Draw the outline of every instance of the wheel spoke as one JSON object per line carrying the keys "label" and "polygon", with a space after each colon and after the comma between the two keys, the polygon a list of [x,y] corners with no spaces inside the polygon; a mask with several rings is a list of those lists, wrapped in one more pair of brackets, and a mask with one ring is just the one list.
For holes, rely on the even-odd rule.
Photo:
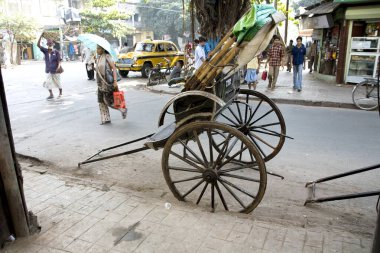
{"label": "wheel spoke", "polygon": [[227,190],[235,199],[245,210],[246,208],[246,206],[244,204],[235,193],[231,190],[229,186],[227,185],[220,179],[220,182]]}
{"label": "wheel spoke", "polygon": [[175,181],[172,181],[173,184],[184,182],[190,181],[203,178],[203,176],[194,176],[196,177],[186,178],[188,179],[183,179]]}
{"label": "wheel spoke", "polygon": [[172,151],[170,151],[170,155],[171,154],[181,160],[185,162],[191,166],[198,169],[201,172],[203,172],[204,169],[200,167],[193,162],[186,159],[187,158],[182,157],[176,153]]}
{"label": "wheel spoke", "polygon": [[252,128],[264,128],[270,126],[280,125],[280,122],[276,122],[278,123],[272,123],[261,125],[255,126],[250,127]]}
{"label": "wheel spoke", "polygon": [[231,157],[229,157],[222,165],[221,164],[219,168],[221,168],[232,160],[241,153],[245,151],[247,149],[247,145],[245,148],[239,151]]}
{"label": "wheel spoke", "polygon": [[263,101],[263,100],[262,98],[258,104],[255,109],[250,116],[249,120],[244,123],[249,123],[253,118],[261,105]]}
{"label": "wheel spoke", "polygon": [[270,144],[255,134],[251,132],[248,134],[251,135],[255,138],[263,143],[274,150],[277,148],[274,147]]}
{"label": "wheel spoke", "polygon": [[[242,157],[242,152],[239,156],[239,160],[241,161]],[[241,146],[240,151],[243,147],[243,142],[241,142]]]}
{"label": "wheel spoke", "polygon": [[204,193],[206,190],[209,183],[207,181],[204,187],[201,192],[201,194],[200,194],[196,203],[198,205],[201,199],[204,194]]}
{"label": "wheel spoke", "polygon": [[267,131],[263,131],[252,129],[250,130],[257,133],[260,133],[273,136],[278,137],[280,138],[284,136],[285,138],[286,136],[277,132],[266,129],[265,130]]}
{"label": "wheel spoke", "polygon": [[209,140],[209,148],[210,158],[210,162],[209,166],[212,166],[213,162],[213,147],[212,143],[213,139],[211,135],[211,131],[212,130],[208,129],[207,133]]}
{"label": "wheel spoke", "polygon": [[246,169],[254,169],[254,164],[248,164],[246,165],[245,165],[238,167],[228,169],[222,170],[219,171],[222,173],[230,172]]}
{"label": "wheel spoke", "polygon": [[220,115],[232,123],[234,126],[238,125],[240,124],[233,121],[228,117],[226,116],[222,113]]}
{"label": "wheel spoke", "polygon": [[197,143],[198,147],[200,151],[204,161],[206,165],[207,168],[208,165],[208,161],[205,154],[204,150],[199,139],[199,137],[195,130],[193,130],[193,134]]}
{"label": "wheel spoke", "polygon": [[254,199],[256,198],[256,196],[252,194],[251,194],[232,183],[223,179],[220,179],[221,181],[222,182],[229,185],[239,191]]}
{"label": "wheel spoke", "polygon": [[[250,110],[250,107],[248,103],[248,101],[246,101],[245,106],[245,114],[244,123],[247,123],[248,111],[249,108]],[[247,96],[248,98],[248,95]]]}
{"label": "wheel spoke", "polygon": [[227,107],[227,108],[231,113],[237,121],[239,125],[240,124],[243,122],[239,121],[239,120],[235,113],[234,113],[230,107]]}
{"label": "wheel spoke", "polygon": [[204,165],[206,167],[207,167],[207,163],[206,165],[204,161],[202,161],[202,159],[196,154],[195,153],[195,152],[190,149],[182,140],[179,140],[179,142],[183,145],[185,149],[189,151],[199,162],[200,163]]}
{"label": "wheel spoke", "polygon": [[229,210],[227,204],[221,191],[218,185],[218,184],[217,180],[215,183],[215,187],[217,190],[219,196],[226,211],[228,211]]}
{"label": "wheel spoke", "polygon": [[214,191],[215,187],[214,184],[211,184],[211,207],[213,212],[215,209],[215,189]]}
{"label": "wheel spoke", "polygon": [[201,173],[199,170],[197,170],[189,168],[184,168],[172,166],[167,167],[171,170],[184,171],[188,172]]}
{"label": "wheel spoke", "polygon": [[241,112],[239,105],[239,103],[235,103],[236,107],[237,107],[238,113],[240,119],[240,123],[244,122],[243,121],[242,115]]}
{"label": "wheel spoke", "polygon": [[248,181],[260,183],[260,180],[255,179],[242,176],[232,174],[226,173],[221,173],[220,176],[231,177],[231,178],[235,178]]}
{"label": "wheel spoke", "polygon": [[[235,140],[223,156],[223,158],[221,160],[225,159],[227,156],[232,150],[234,146],[235,146],[239,139],[237,137]],[[239,149],[242,150],[242,147]],[[241,152],[240,156],[242,154]]]}
{"label": "wheel spoke", "polygon": [[263,156],[263,157],[267,157],[267,156],[263,150],[262,149],[260,145],[258,145],[258,144],[251,134],[250,132],[248,135],[249,137],[259,150],[260,152]]}
{"label": "wheel spoke", "polygon": [[201,185],[204,181],[204,179],[203,179],[200,181],[195,185],[187,192],[181,197],[184,198],[192,192]]}
{"label": "wheel spoke", "polygon": [[263,115],[259,118],[250,124],[249,125],[251,126],[267,116],[268,115],[274,111],[272,108],[271,110],[270,110]]}
{"label": "wheel spoke", "polygon": [[226,139],[224,143],[224,145],[221,150],[220,150],[217,158],[213,166],[213,171],[217,165],[218,164],[223,160],[225,151],[224,150],[228,151],[227,150],[228,146],[231,136],[231,134],[229,134]]}

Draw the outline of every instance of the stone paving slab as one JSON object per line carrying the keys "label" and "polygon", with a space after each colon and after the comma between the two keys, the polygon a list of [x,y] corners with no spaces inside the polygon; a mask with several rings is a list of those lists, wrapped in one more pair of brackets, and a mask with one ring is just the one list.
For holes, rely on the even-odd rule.
{"label": "stone paving slab", "polygon": [[250,252],[302,253],[317,252],[358,253],[370,251],[372,239],[356,235],[343,231],[327,231],[319,229],[280,225],[273,222],[266,222],[255,220],[249,215],[220,212],[216,213],[211,213],[189,204],[179,202],[173,203],[170,209],[165,208],[164,200],[146,197],[141,193],[118,187],[103,191],[100,184],[84,182],[73,182],[63,176],[48,174],[42,174],[29,170],[23,170],[27,207],[36,214],[42,228],[41,232],[26,239],[20,239],[13,243],[6,246],[1,252],[8,253],[61,253],[65,252],[80,253],[161,252],[192,252],[196,253],[207,252]]}

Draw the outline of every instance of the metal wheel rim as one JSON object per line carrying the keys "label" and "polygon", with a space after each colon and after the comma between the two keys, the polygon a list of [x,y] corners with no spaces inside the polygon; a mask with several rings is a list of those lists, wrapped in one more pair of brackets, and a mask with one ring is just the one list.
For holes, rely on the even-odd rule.
{"label": "metal wheel rim", "polygon": [[355,86],[352,92],[352,96],[353,102],[358,108],[364,110],[368,110],[368,111],[376,109],[378,107],[377,100],[377,85],[375,84],[365,82],[361,82]]}

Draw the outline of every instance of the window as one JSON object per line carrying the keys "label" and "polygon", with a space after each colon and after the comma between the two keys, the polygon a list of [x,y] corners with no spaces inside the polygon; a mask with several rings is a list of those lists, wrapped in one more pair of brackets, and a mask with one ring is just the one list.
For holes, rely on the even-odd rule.
{"label": "window", "polygon": [[169,51],[177,51],[175,46],[172,44],[168,43],[167,45],[166,43],[166,50]]}
{"label": "window", "polygon": [[154,48],[154,44],[148,43],[137,43],[135,51],[146,52],[152,52]]}
{"label": "window", "polygon": [[155,51],[160,52],[164,52],[165,51],[165,47],[164,44],[158,44],[157,46],[157,50]]}

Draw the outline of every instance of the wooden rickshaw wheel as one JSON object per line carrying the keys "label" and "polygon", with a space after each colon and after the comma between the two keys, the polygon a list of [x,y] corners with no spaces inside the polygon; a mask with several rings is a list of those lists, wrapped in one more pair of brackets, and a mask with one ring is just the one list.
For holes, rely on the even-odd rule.
{"label": "wooden rickshaw wheel", "polygon": [[[215,120],[233,127],[237,129],[250,139],[258,149],[265,162],[270,160],[278,154],[284,144],[286,136],[286,125],[282,114],[279,109],[273,101],[262,93],[256,91],[245,89],[240,89],[239,94],[233,102],[224,108],[215,116]],[[236,160],[244,162],[241,158]]]}
{"label": "wooden rickshaw wheel", "polygon": [[[266,170],[264,161],[259,151],[252,142],[241,132],[235,128],[221,123],[208,121],[194,122],[184,125],[175,131],[171,137],[166,142],[162,156],[162,168],[165,179],[171,191],[178,200],[185,201],[189,201],[204,206],[205,204],[210,206],[212,211],[220,209],[245,213],[250,213],[256,208],[264,196],[267,180]],[[246,160],[245,164],[238,165],[232,160],[241,155]],[[214,141],[223,143],[219,150],[215,149]],[[216,133],[224,133],[223,135],[215,134]],[[182,151],[186,149],[186,154]]]}

